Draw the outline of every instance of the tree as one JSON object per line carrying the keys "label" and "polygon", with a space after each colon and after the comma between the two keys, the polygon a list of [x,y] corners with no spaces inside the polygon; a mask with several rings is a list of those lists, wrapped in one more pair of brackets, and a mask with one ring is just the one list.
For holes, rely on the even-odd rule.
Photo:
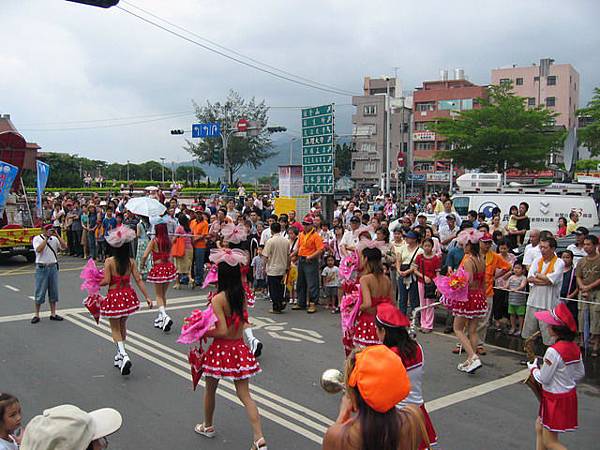
{"label": "tree", "polygon": [[446,137],[452,149],[438,152],[436,156],[446,159],[454,159],[457,165],[470,169],[503,172],[505,167],[509,168],[537,170],[544,167],[550,154],[564,140],[565,132],[555,130],[553,123],[557,114],[545,108],[527,108],[525,98],[514,95],[511,91],[512,87],[511,83],[504,83],[499,86],[489,86],[487,98],[477,98],[481,108],[461,111],[455,118],[443,118],[431,126],[434,131]]}
{"label": "tree", "polygon": [[192,183],[192,175],[193,173],[196,180],[202,177],[206,177],[206,174],[202,168],[196,166],[186,165],[181,165],[176,168],[175,175],[176,180],[180,181],[184,181]]}
{"label": "tree", "polygon": [[339,171],[339,175],[342,176],[351,175],[351,146],[346,143],[341,144],[336,144],[335,157],[335,166]]}
{"label": "tree", "polygon": [[272,174],[265,176],[259,176],[257,180],[258,184],[265,185],[270,185],[271,187],[275,187],[278,183],[279,182],[278,175],[277,173],[272,173]]}
{"label": "tree", "polygon": [[587,124],[578,130],[578,136],[581,141],[589,150],[592,157],[600,156],[600,88],[595,88],[592,100],[588,103],[586,108],[583,108],[577,111],[578,116],[585,116],[590,119]]}
{"label": "tree", "polygon": [[[213,104],[207,101],[206,106],[202,107],[193,102],[196,117],[200,123],[221,122],[221,133],[226,133],[234,127],[240,118],[256,122],[265,126],[268,121],[268,108],[263,101],[257,103],[254,97],[248,101],[244,100],[237,92],[231,90],[225,103],[218,102]],[[229,141],[228,148],[228,157],[230,165],[230,179],[243,165],[249,165],[256,169],[267,159],[278,153],[270,151],[273,147],[269,132],[264,127],[257,136],[239,137],[232,136]],[[199,159],[200,163],[212,164],[218,167],[224,168],[222,138],[207,138],[200,140],[197,144],[189,140],[184,148],[186,150]]]}

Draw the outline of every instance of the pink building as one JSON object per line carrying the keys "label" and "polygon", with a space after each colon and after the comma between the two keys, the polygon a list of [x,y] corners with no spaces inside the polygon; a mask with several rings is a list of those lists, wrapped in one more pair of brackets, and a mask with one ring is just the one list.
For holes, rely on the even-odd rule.
{"label": "pink building", "polygon": [[544,106],[560,114],[556,118],[556,125],[563,126],[567,128],[575,127],[577,123],[576,112],[579,107],[579,92],[580,88],[579,73],[569,64],[555,64],[553,59],[546,58],[540,60],[539,64],[521,67],[514,65],[512,67],[493,69],[491,73],[491,83],[497,85],[503,82],[511,81],[516,95],[527,98],[527,103],[529,107]]}

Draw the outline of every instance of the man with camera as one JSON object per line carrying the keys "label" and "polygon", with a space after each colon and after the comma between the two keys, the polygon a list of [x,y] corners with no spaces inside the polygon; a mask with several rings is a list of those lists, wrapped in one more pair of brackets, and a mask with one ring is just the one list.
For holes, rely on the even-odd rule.
{"label": "man with camera", "polygon": [[58,283],[58,251],[67,249],[67,244],[55,231],[51,224],[47,224],[42,227],[43,233],[33,238],[33,246],[36,252],[35,291],[34,297],[35,309],[35,314],[31,321],[32,325],[41,321],[39,316],[41,306],[45,301],[47,292],[51,311],[50,320],[55,321],[61,321],[64,319],[56,313],[56,304],[59,298]]}

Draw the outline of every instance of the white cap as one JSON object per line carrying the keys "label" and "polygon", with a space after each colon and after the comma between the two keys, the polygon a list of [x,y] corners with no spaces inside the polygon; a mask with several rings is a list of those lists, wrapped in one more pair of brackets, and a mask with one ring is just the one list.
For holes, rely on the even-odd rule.
{"label": "white cap", "polygon": [[104,408],[88,413],[73,405],[61,405],[45,410],[42,414],[33,418],[26,427],[20,449],[25,450],[85,450],[92,441],[111,434],[118,430],[122,423],[122,415],[113,408]]}

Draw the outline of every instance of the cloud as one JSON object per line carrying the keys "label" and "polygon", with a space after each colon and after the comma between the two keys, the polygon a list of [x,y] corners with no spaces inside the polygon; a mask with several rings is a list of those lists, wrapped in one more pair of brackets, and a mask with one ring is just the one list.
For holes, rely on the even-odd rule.
{"label": "cloud", "polygon": [[[114,122],[69,125],[63,122],[192,111],[191,98],[201,103],[223,99],[231,87],[248,97],[255,96],[277,106],[315,105],[335,101],[338,105],[336,123],[341,134],[351,129],[351,99],[301,87],[239,65],[150,26],[116,8],[105,10],[62,1],[28,0],[3,0],[3,12],[0,22],[0,111],[11,114],[16,125],[46,150],[70,152],[115,161],[157,159],[162,156],[176,161],[188,159],[180,138],[170,136],[170,128],[189,128],[193,115],[132,126],[67,131],[63,128],[106,125]],[[258,3],[236,0],[217,2],[198,1],[122,0],[121,6],[137,13],[134,4],[221,44],[278,67],[345,90],[360,92],[364,75],[392,74],[396,66],[406,89],[412,89],[425,80],[437,78],[440,69],[461,67],[475,83],[488,84],[492,68],[514,63],[524,66],[549,55],[559,63],[572,63],[581,74],[583,104],[588,100],[594,87],[600,85],[600,56],[597,51],[600,40],[595,21],[600,9],[596,1],[511,0],[500,3],[484,0],[450,2],[438,0],[403,1],[307,0],[301,2],[265,0]],[[298,110],[273,109],[272,122],[296,131],[301,127]],[[58,128],[64,130],[34,131],[42,128]],[[50,122],[61,122],[55,125],[39,125]]]}

